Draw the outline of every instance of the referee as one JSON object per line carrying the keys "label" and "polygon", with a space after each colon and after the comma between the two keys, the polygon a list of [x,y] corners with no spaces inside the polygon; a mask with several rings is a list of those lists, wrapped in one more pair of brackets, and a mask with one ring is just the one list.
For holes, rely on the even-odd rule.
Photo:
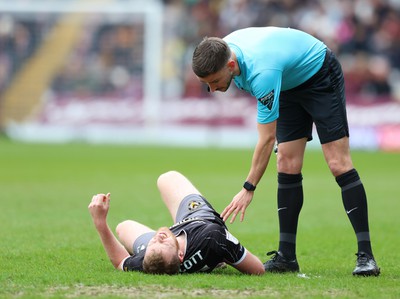
{"label": "referee", "polygon": [[221,214],[225,222],[232,215],[231,222],[240,214],[240,220],[244,219],[245,211],[252,199],[257,185],[260,181],[268,165],[276,141],[278,181],[277,202],[280,234],[278,250],[269,252],[274,256],[264,264],[266,272],[296,272],[300,270],[296,255],[296,239],[298,219],[303,203],[302,170],[306,142],[312,140],[312,126],[315,125],[325,158],[329,168],[341,190],[344,207],[356,235],[358,247],[356,266],[352,275],[368,276],[380,274],[380,270],[375,261],[370,240],[366,193],[359,175],[352,162],[349,144],[349,131],[346,113],[344,80],[340,64],[335,56],[322,41],[302,31],[288,28],[268,27],[238,29],[222,39],[216,37],[204,38],[194,50],[192,64],[193,71],[201,82],[205,83],[211,92],[220,91],[225,93],[233,80],[237,87],[248,92],[257,99],[257,128],[259,137],[253,155],[250,169],[243,187]]}

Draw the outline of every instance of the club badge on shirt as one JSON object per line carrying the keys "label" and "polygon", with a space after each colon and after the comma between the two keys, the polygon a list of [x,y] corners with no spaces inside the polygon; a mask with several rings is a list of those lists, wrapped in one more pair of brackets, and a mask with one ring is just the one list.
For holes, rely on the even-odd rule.
{"label": "club badge on shirt", "polygon": [[273,90],[270,92],[265,96],[257,100],[261,102],[261,104],[265,106],[270,110],[271,110],[273,105],[274,99],[274,90]]}
{"label": "club badge on shirt", "polygon": [[201,202],[197,201],[192,201],[188,203],[188,209],[191,211],[197,209],[200,205],[201,207]]}

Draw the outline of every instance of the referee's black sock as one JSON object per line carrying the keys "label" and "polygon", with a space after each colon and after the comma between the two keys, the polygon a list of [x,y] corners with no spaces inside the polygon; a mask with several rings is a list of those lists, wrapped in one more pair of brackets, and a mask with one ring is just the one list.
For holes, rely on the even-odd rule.
{"label": "referee's black sock", "polygon": [[292,174],[278,173],[278,190],[277,194],[278,208],[278,213],[280,232],[279,251],[289,260],[296,258],[296,239],[298,219],[303,203],[302,174]]}
{"label": "referee's black sock", "polygon": [[341,188],[343,205],[350,221],[356,234],[358,245],[358,252],[362,251],[367,253],[373,257],[370,239],[368,217],[367,200],[364,187],[356,170],[353,169],[335,178]]}

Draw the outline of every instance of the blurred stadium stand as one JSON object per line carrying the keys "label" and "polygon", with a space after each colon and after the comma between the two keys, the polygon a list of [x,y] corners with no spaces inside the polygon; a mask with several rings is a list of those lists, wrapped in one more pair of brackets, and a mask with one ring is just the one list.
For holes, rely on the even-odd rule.
{"label": "blurred stadium stand", "polygon": [[[235,146],[252,146],[256,140],[254,99],[234,87],[224,94],[209,94],[191,72],[191,55],[196,44],[205,36],[223,36],[236,29],[251,26],[281,26],[301,29],[320,38],[336,53],[343,65],[353,146],[365,149],[400,150],[400,1],[396,0],[251,0],[154,0],[54,1],[0,0],[0,128],[11,137],[23,140],[63,142],[78,139],[95,142],[119,142],[163,144]],[[227,99],[233,103],[228,107],[224,104]]]}

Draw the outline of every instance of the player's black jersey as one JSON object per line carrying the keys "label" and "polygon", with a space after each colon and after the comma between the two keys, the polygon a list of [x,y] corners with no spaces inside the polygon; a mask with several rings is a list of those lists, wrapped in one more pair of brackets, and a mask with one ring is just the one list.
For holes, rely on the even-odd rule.
{"label": "player's black jersey", "polygon": [[242,260],[245,254],[245,249],[238,241],[238,240],[229,233],[226,227],[214,222],[207,220],[196,220],[188,223],[181,228],[178,226],[171,229],[172,232],[176,235],[183,233],[186,235],[187,243],[185,255],[180,270],[182,273],[205,272],[211,272],[220,262],[227,262],[230,264],[234,264]]}
{"label": "player's black jersey", "polygon": [[[184,234],[187,240],[185,256],[180,268],[180,273],[207,272],[211,272],[219,263],[224,262],[231,264],[239,263],[245,256],[246,250],[233,235],[229,233],[223,222],[219,223],[218,219],[214,221],[196,218],[188,218],[170,227],[171,231],[177,236]],[[128,258],[124,261],[123,268],[126,271],[143,271],[142,264],[145,252],[145,247],[139,253]]]}

